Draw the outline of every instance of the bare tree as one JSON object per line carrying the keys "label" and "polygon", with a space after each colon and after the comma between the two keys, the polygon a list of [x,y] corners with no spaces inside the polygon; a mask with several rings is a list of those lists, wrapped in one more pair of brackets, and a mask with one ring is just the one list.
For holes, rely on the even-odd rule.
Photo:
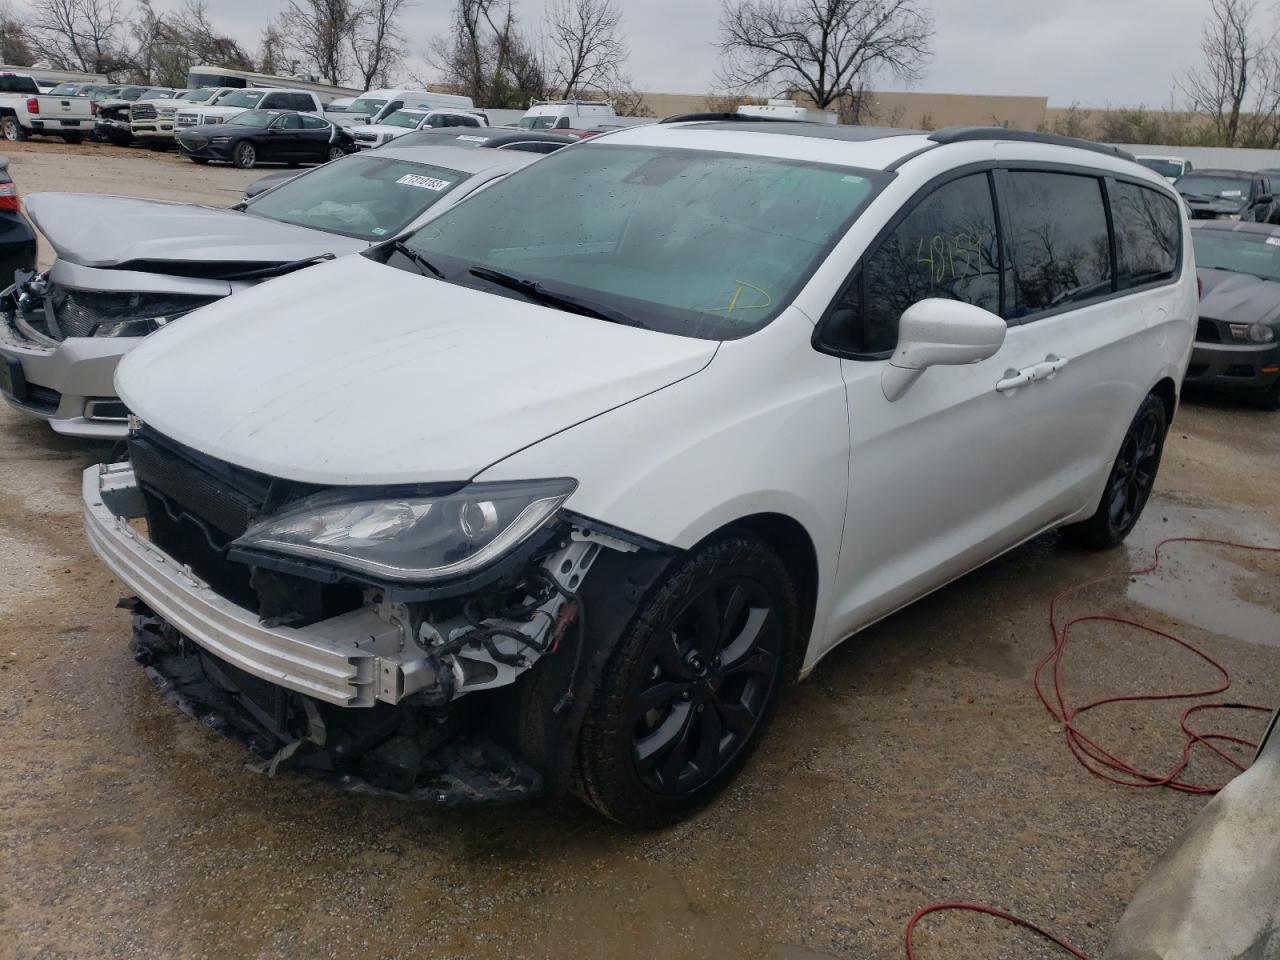
{"label": "bare tree", "polygon": [[1194,110],[1207,114],[1221,146],[1235,146],[1240,131],[1241,115],[1257,62],[1266,41],[1257,36],[1252,24],[1257,0],[1210,0],[1210,17],[1202,31],[1200,46],[1204,62],[1200,67],[1187,73],[1179,85]]}
{"label": "bare tree", "polygon": [[341,84],[348,77],[350,62],[350,38],[354,33],[360,13],[352,0],[287,0],[278,20],[277,28],[286,47],[315,69],[320,76],[334,84]]}
{"label": "bare tree", "polygon": [[471,97],[476,103],[491,107],[525,107],[531,98],[544,95],[547,83],[539,52],[521,34],[510,0],[457,0],[453,25],[449,34],[436,40],[428,54],[431,63],[443,76],[445,83],[458,92]]}
{"label": "bare tree", "polygon": [[120,0],[34,0],[28,14],[28,40],[32,53],[39,59],[46,60],[51,67],[94,73],[108,73],[119,72],[128,66],[129,57],[124,48],[122,36],[127,20]]}
{"label": "bare tree", "polygon": [[568,98],[589,93],[607,93],[628,86],[622,70],[630,52],[622,37],[622,12],[612,0],[551,0],[545,11],[544,46],[550,77],[562,97]]}
{"label": "bare tree", "polygon": [[34,60],[23,22],[15,16],[12,9],[7,2],[0,2],[0,62],[20,66],[29,66],[33,64]]}
{"label": "bare tree", "polygon": [[408,0],[369,0],[356,11],[354,28],[350,37],[351,50],[357,74],[365,89],[388,85],[390,75],[404,59],[403,38],[398,29],[397,19]]}
{"label": "bare tree", "polygon": [[725,86],[743,91],[767,85],[806,93],[819,109],[828,109],[863,86],[872,76],[886,73],[900,80],[916,80],[931,54],[934,21],[920,0],[723,0],[719,44],[722,54],[720,80]]}
{"label": "bare tree", "polygon": [[275,24],[269,24],[262,30],[257,58],[257,68],[259,72],[267,74],[297,73],[297,63],[288,58],[283,38]]}
{"label": "bare tree", "polygon": [[156,12],[149,0],[140,0],[132,27],[135,43],[131,61],[131,72],[139,81],[168,86],[184,86],[191,68],[202,63],[238,69],[253,69],[253,61],[235,40],[219,32],[209,17],[205,0],[187,0],[186,5],[175,13],[163,14]]}

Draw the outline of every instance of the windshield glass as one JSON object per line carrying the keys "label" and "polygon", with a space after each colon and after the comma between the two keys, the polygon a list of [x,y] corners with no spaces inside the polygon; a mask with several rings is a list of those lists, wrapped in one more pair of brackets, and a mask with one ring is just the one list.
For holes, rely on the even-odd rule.
{"label": "windshield glass", "polygon": [[598,144],[559,152],[485,189],[416,232],[407,244],[458,282],[499,293],[498,288],[470,275],[471,267],[494,269],[630,316],[647,326],[675,334],[712,339],[733,339],[761,328],[783,310],[875,192],[882,176],[871,172],[768,157],[711,152]]}
{"label": "windshield glass", "polygon": [[426,114],[419,112],[397,111],[380,121],[384,124],[392,126],[412,129],[417,127],[422,121]]}
{"label": "windshield glass", "polygon": [[518,123],[519,127],[525,129],[548,129],[553,128],[559,117],[551,115],[542,115],[540,116],[526,116],[521,118]]}
{"label": "windshield glass", "polygon": [[219,106],[250,108],[256,106],[265,93],[259,90],[237,90],[230,93],[217,102]]}
{"label": "windshield glass", "polygon": [[157,88],[149,88],[137,95],[136,99],[146,100],[167,99],[173,99],[176,91],[171,89]]}
{"label": "windshield glass", "polygon": [[1179,177],[1183,172],[1183,164],[1179,162],[1155,158],[1138,158],[1138,163],[1165,177]]}
{"label": "windshield glass", "polygon": [[280,111],[258,110],[250,110],[237,115],[228,121],[226,125],[239,125],[255,127],[265,127],[278,115]]}
{"label": "windshield glass", "polygon": [[1198,228],[1193,231],[1193,243],[1197,268],[1220,269],[1249,274],[1269,280],[1280,281],[1280,238],[1241,232]]}
{"label": "windshield glass", "polygon": [[363,155],[356,155],[318,168],[254,200],[248,207],[248,212],[271,219],[373,241],[396,234],[470,175],[460,171],[401,160]]}
{"label": "windshield glass", "polygon": [[200,89],[192,90],[183,96],[183,99],[189,102],[196,103],[204,102],[216,93],[216,88],[202,88]]}
{"label": "windshield glass", "polygon": [[74,83],[62,83],[55,86],[49,91],[48,95],[55,96],[75,96],[81,85]]}
{"label": "windshield glass", "polygon": [[1176,183],[1177,190],[1184,195],[1214,199],[1227,200],[1242,203],[1249,197],[1251,181],[1244,177],[1219,176],[1191,174],[1179,179]]}
{"label": "windshield glass", "polygon": [[347,108],[346,112],[371,116],[375,115],[388,101],[382,98],[358,98]]}

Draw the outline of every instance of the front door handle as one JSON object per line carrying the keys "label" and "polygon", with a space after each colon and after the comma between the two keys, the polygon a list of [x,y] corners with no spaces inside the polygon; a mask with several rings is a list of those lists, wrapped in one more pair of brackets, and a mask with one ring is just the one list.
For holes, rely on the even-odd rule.
{"label": "front door handle", "polygon": [[1010,369],[1005,372],[1005,377],[996,383],[996,391],[1010,395],[1020,388],[1030,384],[1033,380],[1031,368],[1021,371]]}
{"label": "front door handle", "polygon": [[1043,362],[1036,364],[1029,369],[1033,381],[1050,380],[1063,368],[1069,363],[1068,359],[1059,357],[1051,353]]}

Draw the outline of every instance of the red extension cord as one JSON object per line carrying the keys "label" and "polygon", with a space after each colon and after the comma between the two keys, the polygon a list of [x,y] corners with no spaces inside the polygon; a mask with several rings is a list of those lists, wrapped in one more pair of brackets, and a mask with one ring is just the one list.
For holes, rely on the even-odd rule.
{"label": "red extension cord", "polygon": [[[1256,749],[1256,744],[1231,734],[1195,732],[1187,723],[1191,715],[1202,710],[1232,709],[1270,713],[1270,708],[1248,704],[1221,702],[1198,703],[1187,708],[1180,717],[1179,725],[1185,737],[1180,760],[1166,773],[1145,771],[1113,754],[1078,728],[1078,719],[1088,711],[1112,703],[1184,700],[1222,695],[1231,685],[1230,672],[1219,662],[1188,641],[1135,620],[1116,616],[1093,614],[1074,618],[1059,626],[1058,607],[1070,597],[1098,583],[1154,573],[1160,567],[1162,550],[1171,543],[1195,543],[1213,545],[1259,553],[1280,554],[1280,548],[1259,546],[1209,538],[1179,537],[1165,539],[1156,545],[1152,562],[1145,567],[1096,577],[1071,586],[1058,593],[1049,604],[1049,623],[1054,640],[1052,650],[1035,666],[1034,683],[1036,694],[1049,713],[1063,726],[1066,743],[1076,760],[1095,777],[1117,785],[1138,788],[1163,787],[1191,794],[1214,794],[1222,787],[1193,783],[1181,778],[1198,743],[1241,772],[1246,766],[1216,744],[1221,743]],[[1106,697],[1072,708],[1062,689],[1062,665],[1073,627],[1087,622],[1106,622],[1119,624],[1171,642],[1195,655],[1218,672],[1221,681],[1210,689]],[[992,916],[1033,932],[1081,960],[1090,960],[1085,954],[1042,928],[1018,917],[990,907],[964,903],[939,903],[922,908],[913,915],[906,927],[906,960],[915,960],[913,935],[918,922],[929,914],[947,911],[963,911]],[[1041,678],[1052,664],[1052,700],[1045,691]]]}

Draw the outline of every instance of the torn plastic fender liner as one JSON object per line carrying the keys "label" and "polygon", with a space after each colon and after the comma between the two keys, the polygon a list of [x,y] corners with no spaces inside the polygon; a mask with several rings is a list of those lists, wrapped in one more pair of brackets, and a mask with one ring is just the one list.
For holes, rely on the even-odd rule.
{"label": "torn plastic fender liner", "polygon": [[[603,550],[578,591],[586,624],[586,644],[574,677],[575,645],[584,642],[580,619],[555,656],[545,657],[517,687],[520,723],[514,737],[520,752],[542,775],[548,794],[566,795],[574,784],[573,760],[581,726],[607,663],[646,596],[681,551],[646,540],[645,548],[633,553]],[[573,695],[564,710],[556,711],[570,689]],[[614,530],[600,527],[601,532],[619,536]],[[583,527],[600,526],[584,520]]]}

